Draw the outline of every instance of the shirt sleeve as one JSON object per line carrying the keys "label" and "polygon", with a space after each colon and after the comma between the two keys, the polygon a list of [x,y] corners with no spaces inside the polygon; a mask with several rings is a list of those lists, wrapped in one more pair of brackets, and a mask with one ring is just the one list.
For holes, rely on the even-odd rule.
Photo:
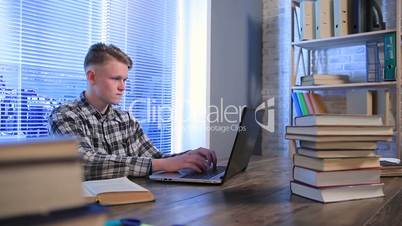
{"label": "shirt sleeve", "polygon": [[153,145],[151,141],[143,131],[143,130],[137,120],[129,114],[127,115],[129,115],[130,133],[130,141],[129,139],[130,145],[130,150],[131,154],[138,152],[140,156],[146,156],[154,158],[167,158],[172,157],[186,153],[187,151],[185,152],[173,154],[166,154],[162,152],[161,152]]}
{"label": "shirt sleeve", "polygon": [[127,176],[135,176],[139,177],[148,175],[151,171],[151,164],[152,158],[157,158],[162,156],[162,154],[156,150],[150,142],[146,142],[148,138],[144,138],[139,134],[135,135],[140,139],[134,144],[138,144],[138,148],[141,150],[140,155],[124,156],[112,154],[99,153],[94,147],[89,136],[86,135],[85,130],[85,126],[80,118],[69,112],[60,112],[54,111],[49,118],[49,129],[51,134],[64,135],[75,135],[79,141],[78,150],[81,156],[83,163],[85,180],[106,179]]}
{"label": "shirt sleeve", "polygon": [[145,157],[160,158],[164,157],[162,152],[161,152],[153,145],[151,141],[143,131],[143,130],[137,120],[135,120],[129,113],[129,151],[130,151],[132,155],[136,153],[140,156]]}

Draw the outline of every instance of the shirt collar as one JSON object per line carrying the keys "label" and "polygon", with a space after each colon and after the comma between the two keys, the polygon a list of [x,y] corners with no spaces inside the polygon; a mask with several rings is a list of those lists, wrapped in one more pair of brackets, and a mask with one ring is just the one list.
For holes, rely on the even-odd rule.
{"label": "shirt collar", "polygon": [[85,91],[83,91],[80,95],[80,99],[84,106],[84,107],[88,109],[89,113],[93,115],[99,120],[100,120],[103,118],[107,118],[111,120],[113,119],[119,121],[120,121],[119,117],[115,117],[117,116],[115,112],[115,111],[111,105],[108,105],[108,109],[107,109],[105,114],[103,114],[97,110],[94,106],[90,104],[85,96]]}

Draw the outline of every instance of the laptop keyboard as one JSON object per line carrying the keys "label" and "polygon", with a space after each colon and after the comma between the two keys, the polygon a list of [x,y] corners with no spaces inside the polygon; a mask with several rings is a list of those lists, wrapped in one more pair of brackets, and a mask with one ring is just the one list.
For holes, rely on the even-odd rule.
{"label": "laptop keyboard", "polygon": [[209,169],[205,172],[201,173],[193,172],[183,176],[181,178],[201,179],[209,179],[225,171],[226,167],[222,166],[217,166],[217,168],[216,169],[212,168]]}

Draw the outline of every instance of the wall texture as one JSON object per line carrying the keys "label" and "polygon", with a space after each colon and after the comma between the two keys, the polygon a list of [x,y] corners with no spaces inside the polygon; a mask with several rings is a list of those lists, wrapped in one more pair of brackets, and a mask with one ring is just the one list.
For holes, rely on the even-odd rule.
{"label": "wall texture", "polygon": [[287,143],[284,139],[285,131],[285,127],[289,121],[289,97],[290,93],[289,89],[290,79],[290,65],[291,19],[290,1],[276,0],[263,0],[263,14],[262,57],[262,71],[263,77],[262,82],[262,96],[263,100],[275,97],[275,133],[270,133],[263,130],[262,145],[262,150],[264,155],[282,155],[287,153]]}
{"label": "wall texture", "polygon": [[[211,0],[211,18],[210,43],[211,47],[210,58],[210,106],[215,106],[220,114],[210,117],[210,148],[217,151],[218,159],[228,159],[236,133],[232,126],[237,126],[239,122],[238,116],[236,120],[236,114],[223,116],[224,111],[231,112],[239,111],[242,106],[256,107],[261,101],[261,10],[262,3],[261,0]],[[210,107],[209,111],[216,111]]]}

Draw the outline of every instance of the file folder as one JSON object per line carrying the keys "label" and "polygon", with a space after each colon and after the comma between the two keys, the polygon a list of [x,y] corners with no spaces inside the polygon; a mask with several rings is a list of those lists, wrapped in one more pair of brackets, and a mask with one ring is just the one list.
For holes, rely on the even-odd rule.
{"label": "file folder", "polygon": [[395,80],[396,68],[396,34],[397,33],[393,32],[392,33],[388,33],[384,35],[384,80],[388,81],[392,81]]}
{"label": "file folder", "polygon": [[353,0],[352,3],[352,33],[361,33],[366,31],[366,27],[367,23],[366,19],[367,11],[367,5],[366,7],[367,2],[366,1],[368,0]]}
{"label": "file folder", "polygon": [[351,14],[352,10],[352,0],[334,0],[334,35],[336,36],[340,36],[350,34],[352,29],[351,28],[351,24],[352,24],[351,20],[352,16]]}
{"label": "file folder", "polygon": [[333,35],[333,0],[317,0],[315,5],[316,25],[316,38],[325,38],[332,37]]}
{"label": "file folder", "polygon": [[300,3],[301,17],[301,35],[302,33],[301,39],[304,40],[308,40],[315,39],[315,18],[314,5],[315,1],[311,0],[305,0]]}

